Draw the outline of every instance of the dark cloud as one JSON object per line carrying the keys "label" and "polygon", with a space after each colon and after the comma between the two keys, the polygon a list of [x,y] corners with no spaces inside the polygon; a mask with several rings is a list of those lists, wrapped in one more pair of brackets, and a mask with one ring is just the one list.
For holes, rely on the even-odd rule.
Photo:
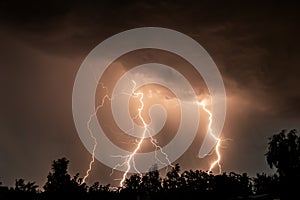
{"label": "dark cloud", "polygon": [[[0,180],[7,184],[12,184],[15,178],[22,177],[37,181],[41,185],[49,170],[51,161],[65,155],[71,160],[71,171],[83,174],[87,166],[90,156],[77,136],[73,122],[71,106],[72,89],[77,70],[85,57],[95,46],[108,37],[127,29],[146,26],[156,26],[174,29],[189,35],[200,43],[209,53],[217,64],[224,79],[228,98],[228,110],[223,136],[230,139],[223,150],[224,158],[222,162],[226,171],[245,171],[251,173],[268,170],[264,157],[268,137],[284,128],[299,128],[300,108],[299,71],[299,6],[291,2],[257,1],[154,1],[89,1],[89,3],[82,1],[2,1],[0,3],[0,121]],[[106,176],[110,171],[97,161],[91,180],[112,181],[112,177]],[[183,160],[183,165],[188,168],[191,161]],[[191,164],[194,168],[197,164]]]}

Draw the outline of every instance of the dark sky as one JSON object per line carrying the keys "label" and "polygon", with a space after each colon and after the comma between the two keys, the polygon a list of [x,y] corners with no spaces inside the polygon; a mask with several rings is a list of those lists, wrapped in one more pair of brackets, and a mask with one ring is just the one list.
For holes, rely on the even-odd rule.
{"label": "dark sky", "polygon": [[[269,136],[284,129],[300,128],[300,70],[299,66],[300,56],[300,30],[299,26],[300,18],[299,7],[291,1],[211,1],[91,1],[50,1],[46,3],[42,1],[6,1],[0,0],[0,176],[0,181],[7,185],[12,185],[16,177],[37,182],[40,186],[44,184],[52,161],[65,155],[70,161],[70,172],[84,174],[91,156],[81,142],[75,129],[72,114],[72,89],[76,74],[83,60],[94,47],[110,36],[129,29],[148,26],[163,27],[179,31],[198,41],[209,53],[217,65],[224,80],[227,94],[227,113],[223,135],[227,140],[222,149],[222,165],[224,171],[247,172],[251,176],[258,172],[270,172],[264,157]],[[107,175],[111,171],[96,160],[88,183],[98,180],[102,183],[118,183]],[[188,164],[194,162],[188,159],[180,159],[183,167],[203,168]]]}

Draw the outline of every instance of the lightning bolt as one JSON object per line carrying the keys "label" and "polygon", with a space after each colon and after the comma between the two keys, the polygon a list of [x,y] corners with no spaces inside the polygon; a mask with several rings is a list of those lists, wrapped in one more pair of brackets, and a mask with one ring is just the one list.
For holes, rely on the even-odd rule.
{"label": "lightning bolt", "polygon": [[[173,166],[168,158],[168,156],[157,143],[157,141],[150,135],[148,124],[147,124],[142,116],[142,112],[144,108],[144,104],[143,100],[144,96],[144,93],[140,92],[135,92],[136,84],[136,83],[133,79],[132,81],[133,85],[132,94],[134,97],[138,98],[141,106],[138,109],[138,113],[136,117],[137,118],[139,118],[142,122],[144,128],[141,139],[138,142],[136,147],[132,153],[126,156],[120,156],[124,158],[126,158],[125,162],[114,167],[115,170],[118,166],[122,166],[126,165],[127,167],[126,171],[125,171],[121,180],[119,184],[121,188],[122,187],[123,187],[125,181],[128,173],[131,168],[131,163],[130,165],[131,161],[134,168],[136,172],[140,174],[140,176],[142,175],[138,170],[135,165],[134,157],[139,149],[140,149],[143,142],[147,133],[148,133],[151,139],[151,142],[154,146],[156,151],[158,149],[160,150],[160,151],[165,157],[168,162],[169,165]],[[160,163],[164,164],[166,164],[159,159],[158,159],[155,151],[155,157]]]}
{"label": "lightning bolt", "polygon": [[217,155],[217,159],[211,163],[209,170],[209,172],[212,172],[213,168],[217,165],[218,165],[219,171],[220,174],[222,170],[220,162],[221,161],[220,146],[222,140],[218,137],[216,135],[215,136],[211,127],[212,123],[212,114],[210,110],[206,108],[207,103],[206,100],[202,100],[201,102],[197,102],[198,105],[202,106],[203,110],[209,115],[209,119],[208,130],[209,133],[216,141],[217,142],[215,147],[215,151]]}
{"label": "lightning bolt", "polygon": [[[134,156],[140,148],[143,142],[146,135],[146,133],[148,130],[148,126],[144,119],[143,118],[141,114],[142,111],[144,107],[144,103],[143,100],[144,94],[141,92],[137,93],[133,91],[133,95],[138,98],[141,105],[138,109],[138,116],[141,120],[143,124],[144,129],[142,135],[142,137],[138,143],[137,146],[132,153],[127,156],[128,157],[125,162],[126,162],[127,168],[123,175],[123,177],[120,182],[120,187],[122,187],[126,178],[127,175],[131,167],[130,162],[132,161],[135,169],[140,175],[141,173],[136,169],[134,160]],[[134,89],[136,86],[136,82],[134,81],[133,80],[134,86],[135,84]]]}
{"label": "lightning bolt", "polygon": [[92,169],[92,166],[95,161],[95,151],[97,147],[98,144],[96,138],[93,133],[90,127],[91,122],[93,117],[96,117],[98,112],[104,105],[106,98],[107,100],[111,100],[111,99],[108,94],[108,89],[101,83],[100,83],[103,89],[105,89],[106,93],[104,97],[102,98],[101,103],[96,107],[95,112],[91,114],[88,121],[87,122],[87,127],[90,135],[94,142],[92,152],[92,158],[89,164],[89,168],[87,170],[85,175],[82,180],[82,183],[85,183],[86,177],[87,179]]}

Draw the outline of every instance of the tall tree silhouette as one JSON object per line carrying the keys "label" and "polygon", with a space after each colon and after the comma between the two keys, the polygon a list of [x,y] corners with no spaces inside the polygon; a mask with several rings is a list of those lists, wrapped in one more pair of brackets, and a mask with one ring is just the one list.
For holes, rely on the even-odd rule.
{"label": "tall tree silhouette", "polygon": [[48,174],[46,183],[43,187],[46,193],[85,193],[86,191],[86,186],[85,184],[81,184],[82,180],[83,179],[79,178],[79,174],[76,174],[72,179],[71,177],[68,173],[68,166],[69,162],[66,158],[62,158],[52,162],[52,171]]}
{"label": "tall tree silhouette", "polygon": [[275,167],[279,176],[281,187],[282,192],[281,193],[282,197],[288,197],[292,195],[296,195],[300,197],[299,193],[297,191],[300,184],[300,138],[297,134],[297,131],[294,129],[288,132],[287,130],[283,130],[278,134],[273,135],[269,140],[268,146],[268,150],[266,154],[267,158],[267,162],[271,168]]}
{"label": "tall tree silhouette", "polygon": [[280,176],[284,177],[285,176],[292,176],[299,173],[300,161],[300,137],[298,136],[297,135],[297,131],[294,129],[289,132],[285,130],[282,131],[278,134],[273,135],[270,139],[268,148],[268,152],[266,154],[268,163],[271,168],[276,167],[278,172]]}

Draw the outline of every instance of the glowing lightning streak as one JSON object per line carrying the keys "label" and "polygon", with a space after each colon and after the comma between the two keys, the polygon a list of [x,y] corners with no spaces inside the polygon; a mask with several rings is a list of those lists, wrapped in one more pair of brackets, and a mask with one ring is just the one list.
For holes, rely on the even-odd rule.
{"label": "glowing lightning streak", "polygon": [[[137,93],[133,91],[134,92],[132,92],[134,96],[139,97],[139,101],[141,105],[142,106],[138,108],[138,115],[142,122],[144,127],[144,130],[142,134],[142,137],[138,143],[136,148],[134,150],[128,157],[127,161],[126,159],[127,166],[127,170],[124,172],[122,180],[120,182],[120,187],[122,187],[128,173],[131,167],[130,163],[132,160],[134,166],[134,156],[140,148],[142,143],[143,143],[146,133],[148,130],[148,126],[144,120],[141,114],[142,111],[144,107],[144,103],[143,100],[144,94],[140,92],[138,93]],[[136,83],[133,79],[132,81],[136,87]],[[134,90],[135,86],[133,89]]]}
{"label": "glowing lightning streak", "polygon": [[85,175],[82,180],[82,183],[84,183],[86,179],[89,175],[92,169],[92,166],[95,160],[95,151],[98,144],[96,139],[91,129],[90,128],[90,124],[93,117],[96,117],[97,113],[99,110],[99,109],[103,107],[105,102],[105,99],[111,100],[111,99],[108,94],[107,88],[101,83],[100,83],[103,89],[104,88],[106,90],[106,94],[102,99],[101,104],[97,106],[94,113],[91,114],[87,123],[87,127],[91,137],[93,139],[94,143],[92,151],[92,160],[90,161],[88,170],[87,170]]}
{"label": "glowing lightning streak", "polygon": [[199,103],[198,101],[198,105],[201,105],[204,111],[208,113],[209,117],[208,131],[213,138],[217,141],[215,148],[216,153],[217,155],[217,159],[210,165],[209,172],[211,172],[213,168],[214,168],[217,163],[219,168],[219,172],[220,174],[222,170],[221,167],[220,161],[221,159],[221,155],[219,150],[221,141],[221,139],[214,135],[211,127],[212,123],[212,113],[206,108],[206,104],[205,100],[203,100]]}
{"label": "glowing lightning streak", "polygon": [[[135,164],[134,157],[141,146],[145,138],[147,132],[148,133],[149,133],[151,140],[151,142],[154,146],[156,150],[159,149],[161,153],[165,156],[165,158],[168,162],[169,165],[173,167],[170,160],[169,161],[168,156],[165,152],[164,153],[162,149],[158,144],[157,146],[157,141],[153,138],[149,132],[148,124],[145,121],[141,113],[144,108],[144,103],[143,101],[144,93],[140,92],[134,92],[134,91],[136,87],[136,83],[133,79],[132,81],[134,85],[134,86],[132,90],[132,94],[136,97],[139,97],[139,101],[141,105],[138,109],[138,115],[134,118],[140,118],[143,124],[144,129],[142,135],[142,137],[138,143],[137,146],[133,152],[127,156],[122,156],[120,157],[125,157],[126,159],[124,163],[120,165],[117,165],[115,168],[118,166],[122,166],[126,164],[127,166],[127,168],[123,175],[123,177],[120,182],[120,187],[123,187],[124,182],[126,179],[126,177],[131,167],[130,163],[132,160],[133,166],[133,167],[141,176],[141,173],[136,169]],[[155,152],[155,157],[160,163],[165,164],[161,160],[157,158],[156,151]]]}

